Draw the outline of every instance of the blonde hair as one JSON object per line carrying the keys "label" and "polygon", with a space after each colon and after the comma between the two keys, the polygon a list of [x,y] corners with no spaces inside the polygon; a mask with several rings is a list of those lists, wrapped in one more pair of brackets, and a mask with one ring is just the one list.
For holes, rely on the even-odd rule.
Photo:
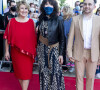
{"label": "blonde hair", "polygon": [[63,16],[64,20],[69,19],[73,16],[73,10],[68,6],[64,6],[63,9],[64,12],[65,10],[65,15]]}
{"label": "blonde hair", "polygon": [[20,1],[18,2],[17,3],[17,13],[20,9],[20,6],[23,5],[25,5],[29,12],[29,5],[24,1]]}

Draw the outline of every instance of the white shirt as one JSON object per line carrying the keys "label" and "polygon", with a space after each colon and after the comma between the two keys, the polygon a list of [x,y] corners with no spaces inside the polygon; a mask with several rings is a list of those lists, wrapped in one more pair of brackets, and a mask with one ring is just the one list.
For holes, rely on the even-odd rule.
{"label": "white shirt", "polygon": [[88,19],[85,17],[83,17],[83,28],[84,42],[84,48],[87,49],[91,49],[91,45],[92,33],[92,17],[89,19]]}

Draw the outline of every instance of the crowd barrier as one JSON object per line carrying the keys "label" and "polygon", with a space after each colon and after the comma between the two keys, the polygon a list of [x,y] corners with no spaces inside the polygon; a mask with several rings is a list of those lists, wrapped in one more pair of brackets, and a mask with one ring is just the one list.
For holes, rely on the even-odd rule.
{"label": "crowd barrier", "polygon": [[[3,62],[4,63],[8,63],[11,64],[13,62],[11,61],[6,61],[4,57],[3,55],[2,60],[0,60],[1,65],[0,66],[0,70],[2,67]],[[0,34],[4,34],[5,30],[1,30],[0,28]],[[3,45],[5,46],[5,41],[3,39]],[[38,65],[38,63],[34,63],[34,65]],[[66,67],[66,65],[62,65],[62,67]],[[5,47],[3,49],[5,53]]]}

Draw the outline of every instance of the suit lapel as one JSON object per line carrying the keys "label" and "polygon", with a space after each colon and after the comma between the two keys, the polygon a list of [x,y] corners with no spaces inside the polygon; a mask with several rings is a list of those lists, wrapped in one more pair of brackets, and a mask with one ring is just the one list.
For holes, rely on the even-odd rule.
{"label": "suit lapel", "polygon": [[83,29],[83,15],[80,15],[79,20],[79,25],[81,34],[83,38],[84,41]]}
{"label": "suit lapel", "polygon": [[96,21],[95,15],[93,15],[92,27],[92,39],[94,37],[95,31],[95,27],[97,22]]}

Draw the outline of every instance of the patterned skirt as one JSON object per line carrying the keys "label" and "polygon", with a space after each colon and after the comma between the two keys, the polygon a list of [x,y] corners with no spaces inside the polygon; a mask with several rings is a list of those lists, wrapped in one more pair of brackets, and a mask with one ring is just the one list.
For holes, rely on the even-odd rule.
{"label": "patterned skirt", "polygon": [[[64,79],[63,75],[62,74],[62,68],[60,64],[59,63],[58,56],[59,58],[59,46],[54,47],[50,50],[50,46],[47,46],[40,42],[39,43],[37,49],[38,60],[39,66],[39,71],[40,85],[40,90],[65,90]],[[49,56],[48,58],[48,52],[50,51]],[[49,57],[49,61],[48,63],[48,59]]]}

